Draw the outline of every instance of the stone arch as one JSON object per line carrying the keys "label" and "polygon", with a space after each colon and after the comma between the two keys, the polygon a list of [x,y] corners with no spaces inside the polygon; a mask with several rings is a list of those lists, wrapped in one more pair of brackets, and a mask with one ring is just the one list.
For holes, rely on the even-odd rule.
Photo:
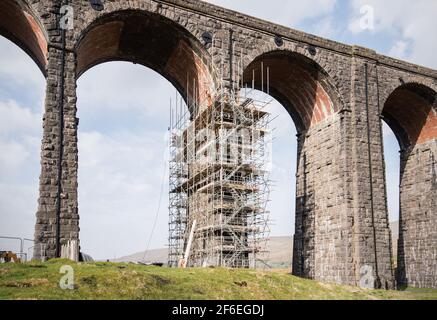
{"label": "stone arch", "polygon": [[[384,106],[388,99],[393,93],[397,89],[407,84],[420,86],[428,89],[437,92],[437,80],[433,80],[429,78],[427,78],[411,75],[407,75],[403,73],[400,73],[398,78],[391,79],[395,81],[390,81],[385,85],[381,91],[380,96],[380,102],[381,106]],[[388,79],[382,79],[387,81]]]}
{"label": "stone arch", "polygon": [[47,38],[45,30],[39,19],[29,6],[24,1],[16,0],[4,0],[0,2],[0,35],[4,36],[16,44],[26,52],[36,63],[44,75],[46,75],[47,56],[48,54]]}
{"label": "stone arch", "polygon": [[385,97],[381,115],[385,122],[389,125],[396,136],[401,147],[400,158],[400,190],[399,233],[396,277],[399,286],[432,287],[437,286],[437,245],[436,241],[437,229],[437,180],[436,172],[437,144],[437,91],[423,82],[418,80],[400,84]]}
{"label": "stone arch", "polygon": [[432,139],[437,138],[437,92],[430,87],[419,82],[407,82],[400,85],[396,88],[385,98],[381,114],[384,119],[394,132],[402,149],[405,150],[418,144],[424,143]]}
{"label": "stone arch", "polygon": [[329,64],[326,63],[325,55],[325,51],[319,48],[315,48],[315,55],[311,54],[308,49],[310,47],[307,45],[299,44],[283,40],[284,41],[283,46],[279,47],[274,43],[274,39],[272,35],[270,42],[260,44],[257,48],[251,51],[248,58],[244,59],[244,63],[245,67],[249,64],[256,58],[263,55],[273,52],[278,51],[284,51],[300,55],[310,60],[316,64],[328,74],[329,74],[332,79],[336,81],[336,76],[331,73]]}
{"label": "stone arch", "polygon": [[85,30],[89,28],[97,20],[101,18],[115,13],[129,10],[132,11],[146,12],[152,14],[154,14],[172,21],[182,27],[200,42],[201,42],[201,32],[196,24],[189,23],[188,19],[178,15],[176,12],[176,7],[169,6],[150,0],[139,0],[128,3],[124,0],[113,0],[108,3],[103,3],[103,10],[99,11],[93,11],[89,3],[83,4],[81,10],[87,12],[87,14],[78,15],[75,17],[77,25],[74,30],[74,38],[79,39]]}
{"label": "stone arch", "polygon": [[77,57],[76,77],[80,77],[85,71],[100,63],[117,60],[138,63],[150,68],[163,76],[175,86],[189,105],[193,102],[208,104],[212,102],[216,85],[216,81],[211,64],[211,57],[203,45],[188,31],[177,23],[158,14],[143,10],[130,10],[114,11],[100,16],[84,29],[75,44],[75,50]]}
{"label": "stone arch", "polygon": [[[312,126],[322,121],[326,118],[342,109],[344,105],[339,92],[336,88],[332,79],[322,66],[306,55],[295,51],[274,49],[260,54],[247,63],[240,81],[240,86],[253,86],[257,89],[263,89],[262,86],[286,108],[293,120],[299,132],[306,131]],[[264,81],[261,81],[261,65],[265,68],[263,72],[264,77]],[[269,87],[267,90],[267,68],[269,68]]]}

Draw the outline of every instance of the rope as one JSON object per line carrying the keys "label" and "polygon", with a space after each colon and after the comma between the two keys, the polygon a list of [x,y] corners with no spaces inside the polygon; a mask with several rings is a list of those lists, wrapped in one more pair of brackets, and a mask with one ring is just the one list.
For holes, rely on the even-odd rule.
{"label": "rope", "polygon": [[149,250],[150,249],[150,245],[156,226],[160,211],[161,207],[164,190],[165,180],[167,169],[167,161],[165,161],[161,184],[161,188],[160,193],[158,206],[155,217],[151,233],[147,243],[146,251],[144,252],[143,261],[146,262],[146,258]]}

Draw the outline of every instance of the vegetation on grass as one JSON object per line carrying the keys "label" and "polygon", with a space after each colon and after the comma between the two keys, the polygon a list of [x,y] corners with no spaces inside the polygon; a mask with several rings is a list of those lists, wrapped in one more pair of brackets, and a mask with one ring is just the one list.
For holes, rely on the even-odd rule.
{"label": "vegetation on grass", "polygon": [[[285,271],[278,271],[236,270],[216,268],[200,269],[176,269],[153,267],[139,265],[96,262],[92,263],[75,263],[65,260],[56,259],[45,263],[5,264],[0,264],[0,299],[185,299],[210,299],[231,300],[238,299],[245,300],[250,299],[273,300],[310,299],[437,299],[437,290],[430,290],[409,289],[402,291],[366,290],[360,288],[321,283],[292,276]],[[73,267],[74,273],[74,290],[62,290],[58,284],[62,276],[59,269],[64,265],[69,265]]]}

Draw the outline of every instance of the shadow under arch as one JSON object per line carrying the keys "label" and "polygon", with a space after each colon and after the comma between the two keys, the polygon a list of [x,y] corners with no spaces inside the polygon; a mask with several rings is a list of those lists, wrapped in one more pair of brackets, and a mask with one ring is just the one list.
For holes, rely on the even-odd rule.
{"label": "shadow under arch", "polygon": [[385,102],[382,112],[382,116],[385,121],[392,129],[398,140],[399,144],[404,151],[416,145],[437,137],[437,129],[436,125],[437,115],[437,93],[430,88],[424,85],[416,83],[407,83],[400,86],[393,91]]}
{"label": "shadow under arch", "polygon": [[89,69],[98,64],[111,61],[126,61],[141,64],[155,71],[172,83],[186,101],[187,105],[204,103],[211,104],[216,86],[216,77],[212,67],[212,59],[204,46],[185,29],[176,23],[158,14],[139,10],[123,10],[110,13],[100,17],[84,30],[75,45],[75,51],[77,55],[77,68],[76,73],[78,78]]}
{"label": "shadow under arch", "polygon": [[[275,50],[270,52],[264,53],[257,57],[244,69],[242,86],[252,87],[255,89],[267,92],[284,106],[292,118],[299,132],[308,130],[311,126],[320,122],[330,115],[342,109],[342,103],[339,92],[336,89],[327,72],[317,63],[304,55],[294,52],[286,50]],[[265,69],[262,71],[262,65]]]}
{"label": "shadow under arch", "polygon": [[17,45],[27,53],[36,63],[44,76],[46,76],[47,54],[48,54],[47,43],[47,37],[43,27],[39,20],[29,7],[24,1],[10,0],[2,0],[0,3],[0,34],[8,39]]}
{"label": "shadow under arch", "polygon": [[435,218],[437,207],[434,199],[437,195],[437,179],[435,171],[435,158],[437,150],[437,93],[428,86],[412,82],[408,82],[401,85],[392,91],[385,102],[381,114],[382,118],[395,134],[401,149],[400,154],[400,188],[399,231],[396,278],[398,286],[403,287],[410,286],[422,286],[426,283],[437,285],[437,271],[428,275],[426,269],[436,267],[435,262],[431,262],[433,255],[432,250],[436,250],[433,235],[437,234]]}
{"label": "shadow under arch", "polygon": [[320,211],[321,204],[320,199],[328,199],[328,181],[318,185],[314,183],[317,173],[320,168],[328,173],[326,178],[333,172],[329,167],[332,163],[326,163],[327,154],[322,154],[325,147],[319,149],[313,147],[322,132],[329,135],[334,134],[329,123],[343,108],[341,96],[327,72],[315,61],[301,54],[286,50],[273,50],[257,57],[244,69],[240,86],[260,90],[274,97],[287,111],[293,120],[298,133],[296,181],[295,232],[293,250],[293,275],[314,279],[322,279],[326,281],[341,281],[327,268],[332,259],[321,250],[315,250],[316,242],[334,242],[336,230],[316,226],[316,217],[329,220],[329,216]]}

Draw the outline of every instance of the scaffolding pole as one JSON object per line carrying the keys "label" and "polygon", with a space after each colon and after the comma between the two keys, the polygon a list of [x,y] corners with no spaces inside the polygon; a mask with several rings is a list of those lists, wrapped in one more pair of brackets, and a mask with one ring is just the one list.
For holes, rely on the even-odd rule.
{"label": "scaffolding pole", "polygon": [[[206,267],[255,268],[266,252],[269,231],[269,213],[266,209],[270,191],[270,184],[266,161],[269,150],[265,145],[271,141],[269,126],[271,121],[269,113],[264,110],[271,101],[259,101],[247,97],[247,89],[243,94],[232,92],[227,94],[222,88],[216,95],[213,103],[191,102],[192,105],[183,108],[182,103],[171,106],[170,128],[169,221],[169,267],[178,267],[180,259],[185,259],[188,267]],[[195,222],[196,232],[190,237],[190,227]],[[184,257],[184,253],[189,245],[189,257]]]}

